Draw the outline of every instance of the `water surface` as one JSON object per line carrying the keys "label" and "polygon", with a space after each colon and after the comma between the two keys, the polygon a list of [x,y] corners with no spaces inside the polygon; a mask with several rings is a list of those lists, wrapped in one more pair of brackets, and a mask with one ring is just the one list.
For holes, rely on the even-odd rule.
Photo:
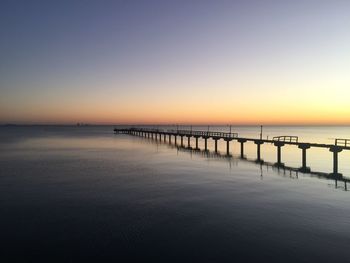
{"label": "water surface", "polygon": [[[240,159],[235,155],[239,145],[232,144],[233,158],[226,158],[213,155],[207,156],[143,138],[124,135],[114,135],[111,127],[0,127],[0,221],[2,262],[83,262],[130,261],[134,260],[156,262],[254,262],[258,261],[287,262],[312,262],[347,261],[350,255],[350,209],[349,194],[342,183],[300,173],[285,171]],[[306,128],[294,127],[294,131],[314,141],[336,135],[345,136],[349,128]],[[327,171],[331,166],[324,160],[331,154],[325,150],[324,155],[316,153],[309,158],[316,168]],[[288,163],[298,166],[299,150],[283,151],[283,156]],[[340,168],[345,176],[349,175],[348,154],[344,151]],[[275,157],[274,147],[267,145],[262,154],[273,161]],[[258,137],[258,128],[240,127],[248,134]],[[255,147],[247,146],[246,156],[254,159]],[[285,127],[271,128],[277,135],[286,132]],[[219,142],[219,150],[225,151],[225,145]],[[318,133],[311,129],[319,129]]]}

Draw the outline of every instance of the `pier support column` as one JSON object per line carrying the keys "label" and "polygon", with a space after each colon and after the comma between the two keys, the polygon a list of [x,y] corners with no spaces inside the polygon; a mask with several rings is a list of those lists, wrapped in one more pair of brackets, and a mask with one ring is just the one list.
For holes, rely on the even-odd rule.
{"label": "pier support column", "polygon": [[264,142],[260,140],[255,140],[254,142],[257,146],[257,161],[260,162],[261,160],[261,146]]}
{"label": "pier support column", "polygon": [[207,146],[207,141],[208,137],[203,137],[205,142],[205,151],[209,150],[208,149]]}
{"label": "pier support column", "polygon": [[281,161],[281,147],[283,147],[285,145],[284,142],[275,142],[274,144],[277,148],[277,161],[276,165],[281,166],[283,166],[283,163]]}
{"label": "pier support column", "polygon": [[169,134],[169,144],[171,144],[171,134]]}
{"label": "pier support column", "polygon": [[191,147],[190,142],[190,136],[188,136],[188,148],[191,148],[190,145]]}
{"label": "pier support column", "polygon": [[174,142],[176,146],[177,144],[177,135],[174,135]]}
{"label": "pier support column", "polygon": [[248,141],[245,139],[238,139],[238,141],[241,145],[241,150],[240,157],[243,158],[244,158],[244,143]]}
{"label": "pier support column", "polygon": [[342,177],[342,174],[338,173],[338,153],[342,151],[343,149],[341,147],[337,146],[331,146],[329,150],[329,151],[333,153],[333,173],[330,175],[337,177]]}
{"label": "pier support column", "polygon": [[229,156],[230,154],[230,141],[232,140],[228,139],[225,139],[226,143],[226,155]]}
{"label": "pier support column", "polygon": [[311,147],[310,144],[306,143],[302,143],[304,144],[300,144],[299,143],[298,148],[302,150],[302,167],[298,170],[305,172],[310,172],[310,168],[308,166],[307,168],[306,150],[310,148]]}
{"label": "pier support column", "polygon": [[183,148],[183,136],[179,136],[181,137],[181,145]]}
{"label": "pier support column", "polygon": [[213,138],[213,139],[215,143],[215,151],[217,154],[218,149],[217,151],[217,143],[218,139],[217,138]]}
{"label": "pier support column", "polygon": [[196,148],[194,149],[198,150],[199,149],[198,146],[198,137],[195,137],[196,143]]}

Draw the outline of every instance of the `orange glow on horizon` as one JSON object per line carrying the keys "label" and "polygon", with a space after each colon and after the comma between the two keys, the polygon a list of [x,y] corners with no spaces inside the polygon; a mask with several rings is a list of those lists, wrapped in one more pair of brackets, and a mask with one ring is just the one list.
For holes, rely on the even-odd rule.
{"label": "orange glow on horizon", "polygon": [[[98,88],[91,89],[89,93],[81,97],[76,93],[69,94],[63,93],[52,94],[48,97],[40,94],[30,94],[12,98],[10,103],[4,100],[0,105],[0,123],[74,124],[80,122],[94,124],[207,124],[278,125],[350,125],[350,107],[348,107],[348,97],[349,93],[347,84],[350,80],[345,77],[337,85],[337,89],[332,90],[318,82],[312,85],[308,82],[294,83],[279,89],[279,82],[273,87],[266,87],[258,83],[258,79],[249,84],[243,83],[223,82],[217,86],[205,85],[193,88],[190,85],[172,89],[168,88],[163,90],[159,87],[139,93],[127,89],[123,94],[111,88],[108,93],[101,92]],[[237,86],[241,87],[238,91],[232,88]],[[251,85],[258,88],[251,89]],[[34,97],[29,100],[29,96]]]}
{"label": "orange glow on horizon", "polygon": [[175,109],[164,111],[151,110],[145,111],[131,110],[122,112],[114,111],[110,109],[88,110],[82,110],[75,112],[61,110],[59,113],[47,112],[36,112],[26,115],[26,118],[19,116],[14,121],[5,119],[4,123],[43,124],[74,124],[80,122],[92,124],[166,124],[184,124],[203,125],[207,124],[220,125],[232,124],[239,125],[334,125],[350,125],[350,114],[345,114],[341,112],[323,110],[311,110],[306,112],[301,109],[294,109],[292,110],[282,109],[278,111],[266,108],[259,111],[252,110],[238,111],[231,109],[226,111],[223,109],[208,110],[179,111]]}

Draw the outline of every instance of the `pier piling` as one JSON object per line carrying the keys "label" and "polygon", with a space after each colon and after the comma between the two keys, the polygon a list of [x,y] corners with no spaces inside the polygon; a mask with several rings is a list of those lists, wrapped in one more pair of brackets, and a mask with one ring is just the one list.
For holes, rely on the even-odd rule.
{"label": "pier piling", "polygon": [[205,151],[209,150],[208,149],[207,146],[207,141],[208,137],[203,137],[205,142]]}
{"label": "pier piling", "polygon": [[261,145],[265,143],[261,140],[255,140],[254,142],[257,146],[257,161],[261,161]]}
{"label": "pier piling", "polygon": [[280,142],[278,141],[273,144],[277,147],[277,161],[276,165],[281,166],[284,164],[281,161],[281,149],[285,144],[284,142]]}
{"label": "pier piling", "polygon": [[240,157],[243,159],[244,157],[244,143],[248,141],[245,139],[238,139],[238,141],[241,145]]}
{"label": "pier piling", "polygon": [[226,155],[229,156],[230,154],[230,146],[229,148],[230,144],[229,146],[230,140],[225,140],[226,142]]}
{"label": "pier piling", "polygon": [[310,148],[311,147],[310,144],[306,143],[304,143],[299,145],[298,144],[298,148],[302,150],[302,168],[301,166],[300,170],[306,172],[310,171],[310,169],[311,168],[307,167],[306,150]]}
{"label": "pier piling", "polygon": [[277,161],[276,165],[281,166],[284,164],[281,161],[281,149],[285,144],[284,142],[280,142],[278,141],[273,144],[277,147]]}
{"label": "pier piling", "polygon": [[218,138],[213,138],[213,139],[215,143],[215,151],[217,154],[218,149],[217,148],[217,144]]}
{"label": "pier piling", "polygon": [[333,153],[333,171],[332,175],[336,177],[340,177],[343,176],[339,173],[338,172],[338,153],[342,151],[342,148],[338,146],[331,146],[329,149],[329,151]]}

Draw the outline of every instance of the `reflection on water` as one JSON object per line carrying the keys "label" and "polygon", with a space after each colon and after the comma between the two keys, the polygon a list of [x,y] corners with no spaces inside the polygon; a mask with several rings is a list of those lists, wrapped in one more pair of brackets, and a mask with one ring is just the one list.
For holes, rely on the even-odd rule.
{"label": "reflection on water", "polygon": [[[172,149],[176,149],[177,151],[188,152],[192,156],[193,154],[201,156],[205,158],[219,159],[228,162],[231,168],[232,163],[236,164],[236,166],[238,162],[247,162],[258,165],[260,166],[261,178],[263,175],[263,168],[266,168],[267,172],[270,169],[280,175],[286,176],[286,174],[289,174],[290,178],[298,178],[299,173],[307,174],[313,177],[316,177],[322,179],[326,179],[334,181],[334,188],[341,189],[347,191],[347,185],[350,179],[345,177],[336,177],[329,173],[318,171],[301,171],[301,168],[288,166],[284,165],[276,165],[276,163],[264,161],[263,159],[257,160],[258,159],[239,158],[237,153],[234,158],[232,154],[228,155],[225,153],[223,154],[219,152],[212,151],[208,151],[201,149],[196,149],[192,147],[184,146],[167,141],[161,140],[156,140],[149,138],[140,138],[144,140],[142,143],[146,142],[153,143],[157,145],[162,143]],[[340,181],[343,185],[338,185]]]}
{"label": "reflection on water", "polygon": [[[284,169],[268,165],[267,152],[262,155],[265,160],[264,164],[254,162],[256,151],[246,152],[248,159],[238,159],[235,153],[229,158],[211,152],[193,151],[138,137],[123,135],[117,136],[112,133],[112,127],[17,127],[9,129],[0,128],[0,200],[1,262],[104,262],[108,261],[193,262],[328,262],[336,259],[345,263],[350,255],[348,244],[350,240],[350,210],[349,193],[345,191],[344,183],[322,177],[318,178],[289,169],[289,162]],[[274,158],[276,153],[271,149],[271,153]]]}

